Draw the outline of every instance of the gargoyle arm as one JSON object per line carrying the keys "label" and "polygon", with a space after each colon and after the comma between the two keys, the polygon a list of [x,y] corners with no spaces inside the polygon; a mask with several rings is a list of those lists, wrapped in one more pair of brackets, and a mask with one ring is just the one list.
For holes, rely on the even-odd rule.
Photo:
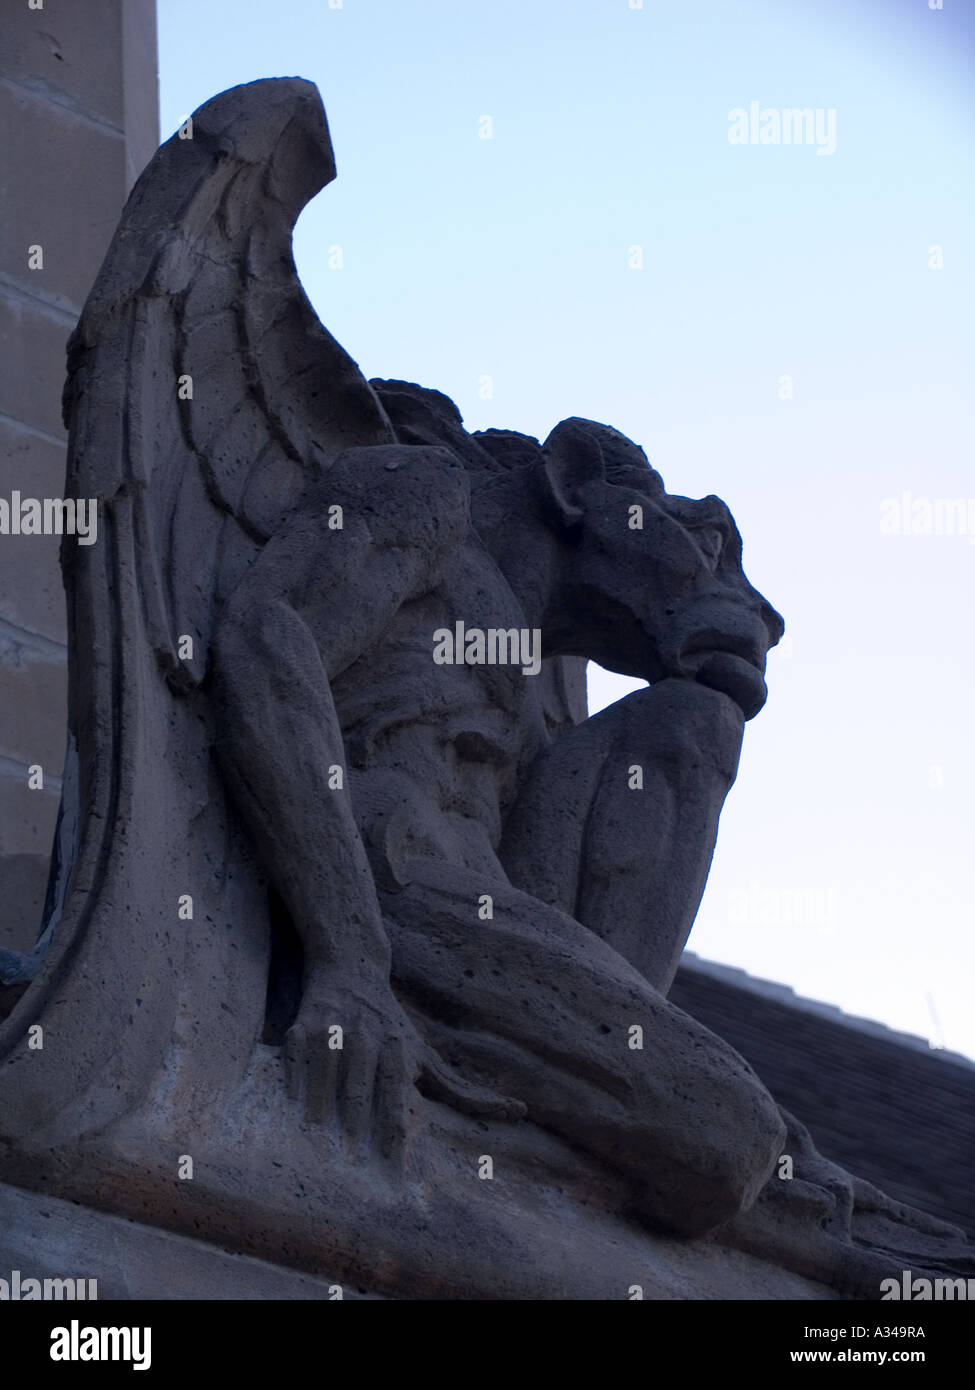
{"label": "gargoyle arm", "polygon": [[[213,664],[218,759],[236,805],[250,832],[265,868],[289,910],[305,950],[305,981],[326,973],[368,993],[388,976],[389,950],[370,866],[355,822],[347,788],[343,739],[329,683],[372,645],[403,603],[435,586],[442,563],[462,540],[469,524],[469,492],[464,468],[446,449],[396,445],[351,450],[339,458],[308,500],[267,544],[226,606],[215,637]],[[335,507],[341,507],[342,529],[330,529]]]}

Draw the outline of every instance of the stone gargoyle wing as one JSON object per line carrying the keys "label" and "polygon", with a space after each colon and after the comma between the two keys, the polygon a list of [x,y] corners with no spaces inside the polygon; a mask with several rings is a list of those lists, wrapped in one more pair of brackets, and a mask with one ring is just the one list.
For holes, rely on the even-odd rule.
{"label": "stone gargoyle wing", "polygon": [[[254,889],[253,866],[209,766],[208,649],[219,608],[277,526],[342,449],[396,440],[380,400],[347,353],[321,325],[300,284],[291,252],[291,232],[302,207],[336,174],[325,114],[315,85],[298,79],[274,79],[233,88],[205,104],[155,155],[134,188],[70,345],[63,414],[70,433],[66,495],[97,502],[97,543],[65,537],[62,559],[69,615],[69,739],[55,857],[40,941],[30,956],[2,955],[0,984],[25,991],[0,1029],[3,1128],[12,1134],[77,1131],[116,1114],[146,1086],[145,1067],[183,1014],[198,1018],[209,1009],[247,1013],[243,1000],[259,998],[265,945],[229,940],[235,902]],[[217,821],[225,850],[220,862],[198,862]],[[25,1050],[29,1027],[43,1024],[44,1049]],[[111,1060],[112,1082],[99,1091],[95,1079]],[[240,1052],[254,1021],[241,1019]]]}

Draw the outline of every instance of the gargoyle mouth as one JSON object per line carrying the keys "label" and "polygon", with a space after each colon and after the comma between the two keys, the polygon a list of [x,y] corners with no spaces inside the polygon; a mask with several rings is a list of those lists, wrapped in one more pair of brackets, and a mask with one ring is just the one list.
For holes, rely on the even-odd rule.
{"label": "gargoyle mouth", "polygon": [[738,655],[725,651],[716,651],[705,654],[693,677],[697,682],[727,695],[739,706],[746,720],[753,718],[764,706],[768,693],[762,671],[752,662]]}

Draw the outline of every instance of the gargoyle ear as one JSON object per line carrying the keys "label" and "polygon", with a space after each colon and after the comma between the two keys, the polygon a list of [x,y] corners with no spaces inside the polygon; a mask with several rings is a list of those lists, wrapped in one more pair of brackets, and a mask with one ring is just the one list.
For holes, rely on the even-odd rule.
{"label": "gargoyle ear", "polygon": [[585,484],[606,477],[605,459],[598,437],[593,430],[591,422],[571,417],[555,427],[543,444],[544,485],[547,496],[565,525],[577,526],[585,515],[580,500],[580,493]]}

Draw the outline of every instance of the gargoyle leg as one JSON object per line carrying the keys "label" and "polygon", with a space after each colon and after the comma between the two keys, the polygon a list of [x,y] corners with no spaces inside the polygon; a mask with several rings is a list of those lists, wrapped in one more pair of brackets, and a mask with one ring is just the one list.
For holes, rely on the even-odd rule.
{"label": "gargoyle leg", "polygon": [[559,907],[607,941],[664,994],[669,989],[702,896],[713,853],[721,807],[736,774],[744,720],[730,698],[692,682],[671,679],[629,695],[561,736],[540,756],[506,822],[500,857],[512,882],[530,894]]}
{"label": "gargoyle leg", "polygon": [[[618,953],[575,920],[500,881],[437,859],[411,861],[412,882],[382,897],[393,950],[393,986],[438,1054],[465,1076],[525,1103],[528,1119],[585,1150],[626,1178],[633,1206],[656,1225],[690,1236],[701,1235],[751,1205],[771,1173],[787,1132],[773,1100],[746,1062],[726,1043],[661,996]],[[477,911],[485,893],[492,897],[492,917],[483,920]]]}

